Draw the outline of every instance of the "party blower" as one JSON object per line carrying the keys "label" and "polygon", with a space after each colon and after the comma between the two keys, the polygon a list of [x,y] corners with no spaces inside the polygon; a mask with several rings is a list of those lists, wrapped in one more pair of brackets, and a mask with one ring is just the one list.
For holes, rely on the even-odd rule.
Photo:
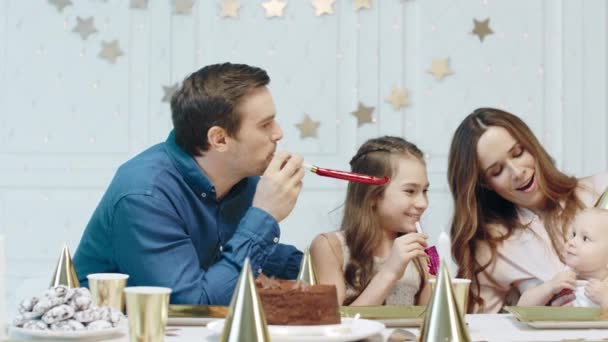
{"label": "party blower", "polygon": [[[430,246],[432,247],[428,247],[423,251],[428,255],[429,259],[428,268],[429,274],[433,275],[437,275],[437,274],[439,267],[440,261],[439,256],[437,250],[435,246]],[[423,233],[421,226],[419,222],[416,222],[416,229],[418,233]]]}
{"label": "party blower", "polygon": [[316,174],[321,176],[339,179],[355,182],[366,184],[375,185],[382,185],[386,184],[389,180],[389,176],[378,177],[366,175],[343,171],[322,168],[312,165],[304,163],[303,167]]}

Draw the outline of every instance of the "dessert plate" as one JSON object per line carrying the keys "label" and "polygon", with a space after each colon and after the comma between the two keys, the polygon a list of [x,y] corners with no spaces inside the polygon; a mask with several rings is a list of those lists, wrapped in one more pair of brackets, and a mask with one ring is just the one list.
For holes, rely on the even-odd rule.
{"label": "dessert plate", "polygon": [[[385,327],[382,323],[365,319],[343,318],[341,324],[329,325],[297,326],[268,325],[269,333],[273,341],[324,341],[331,342],[356,341],[381,333]],[[218,334],[222,333],[225,319],[221,319],[208,323],[207,328]]]}
{"label": "dessert plate", "polygon": [[601,316],[601,308],[569,307],[549,307],[541,306],[521,307],[513,306],[504,308],[511,313],[521,322],[535,328],[546,329],[604,329],[608,328],[608,320]]}
{"label": "dessert plate", "polygon": [[228,310],[228,306],[189,305],[170,305],[169,308],[167,325],[172,326],[204,326],[213,321],[223,318],[225,318]]}
{"label": "dessert plate", "polygon": [[384,324],[388,327],[419,327],[422,323],[422,322],[426,308],[425,306],[411,306],[389,305],[383,306],[344,306],[340,307],[340,313],[342,317],[355,317],[358,315],[360,318],[372,320],[380,322]]}
{"label": "dessert plate", "polygon": [[11,326],[9,329],[11,339],[12,338],[18,339],[29,338],[49,340],[89,341],[109,338],[115,336],[119,336],[127,331],[126,324],[121,324],[121,325],[111,328],[99,330],[93,330],[71,331],[66,332],[58,331],[54,331],[46,330],[48,331],[34,330]]}

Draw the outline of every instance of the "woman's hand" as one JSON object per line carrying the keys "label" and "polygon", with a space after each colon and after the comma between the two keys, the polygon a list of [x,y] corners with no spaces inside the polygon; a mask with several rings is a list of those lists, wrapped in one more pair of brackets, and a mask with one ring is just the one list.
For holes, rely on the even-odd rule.
{"label": "woman's hand", "polygon": [[576,275],[572,270],[563,271],[558,273],[549,281],[549,285],[551,288],[552,294],[558,294],[565,289],[574,290],[576,286]]}
{"label": "woman's hand", "polygon": [[402,278],[408,263],[413,259],[419,257],[425,257],[426,255],[424,251],[427,245],[427,235],[419,233],[409,233],[395,239],[389,257],[382,267],[381,271],[387,274],[392,279],[395,281]]}
{"label": "woman's hand", "polygon": [[573,292],[576,286],[576,275],[572,270],[568,270],[556,274],[551,280],[547,282],[551,288],[552,294],[557,295],[550,302],[550,306],[567,306],[572,304],[570,303],[576,299],[576,298]]}
{"label": "woman's hand", "polygon": [[608,281],[603,281],[596,279],[590,279],[587,284],[585,288],[585,295],[594,302],[604,308],[608,306]]}

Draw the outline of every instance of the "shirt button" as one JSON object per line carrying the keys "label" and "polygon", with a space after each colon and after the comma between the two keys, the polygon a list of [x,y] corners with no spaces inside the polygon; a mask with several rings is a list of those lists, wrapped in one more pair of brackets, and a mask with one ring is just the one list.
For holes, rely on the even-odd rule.
{"label": "shirt button", "polygon": [[262,268],[259,268],[257,271],[258,274],[261,274],[262,272]]}
{"label": "shirt button", "polygon": [[279,242],[279,238],[278,237],[274,237],[273,240],[274,243],[278,243]]}
{"label": "shirt button", "polygon": [[201,197],[205,198],[207,194],[204,192],[202,194],[201,192]]}
{"label": "shirt button", "polygon": [[220,245],[219,250],[221,252],[223,252],[223,247],[224,246]]}

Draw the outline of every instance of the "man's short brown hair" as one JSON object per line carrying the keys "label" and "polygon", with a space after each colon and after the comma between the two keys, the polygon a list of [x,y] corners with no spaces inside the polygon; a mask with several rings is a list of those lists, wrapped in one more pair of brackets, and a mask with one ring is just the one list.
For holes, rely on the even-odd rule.
{"label": "man's short brown hair", "polygon": [[183,82],[181,87],[173,95],[171,101],[172,119],[174,128],[176,143],[190,155],[199,156],[209,149],[209,143],[207,139],[207,131],[214,126],[218,126],[226,130],[228,135],[233,136],[238,132],[242,118],[236,111],[236,107],[245,95],[255,88],[267,85],[270,81],[266,71],[260,68],[242,64],[223,63],[206,66],[188,76]]}

